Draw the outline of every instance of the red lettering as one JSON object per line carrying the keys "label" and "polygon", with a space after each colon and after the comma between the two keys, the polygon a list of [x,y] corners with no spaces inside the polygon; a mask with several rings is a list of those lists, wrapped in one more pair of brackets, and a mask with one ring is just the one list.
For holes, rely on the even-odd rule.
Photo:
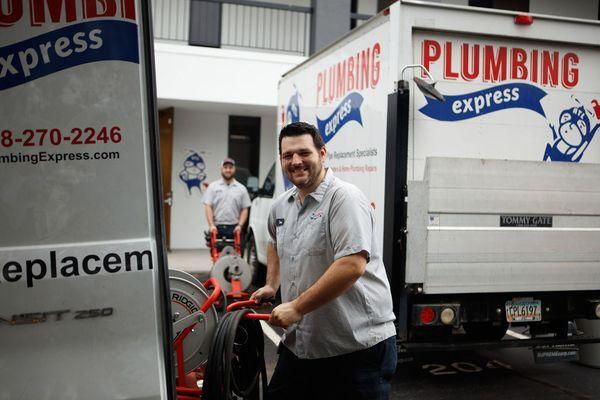
{"label": "red lettering", "polygon": [[[472,54],[469,54],[469,44],[465,43],[461,47],[461,59],[462,57],[461,76],[465,81],[471,81],[476,78],[479,74],[480,67],[480,47],[477,43],[472,46]],[[471,59],[473,64],[472,67],[472,72],[469,66]]]}
{"label": "red lettering", "polygon": [[121,0],[121,15],[125,18],[132,19],[130,20],[134,20],[136,19],[135,10],[135,0]]}
{"label": "red lettering", "polygon": [[333,66],[329,68],[329,75],[328,96],[328,100],[329,102],[333,102],[335,98],[335,67]]}
{"label": "red lettering", "polygon": [[511,79],[517,79],[526,80],[528,73],[526,66],[527,58],[527,54],[525,50],[520,48],[513,48],[511,51],[512,68],[511,71]]}
{"label": "red lettering", "polygon": [[443,63],[444,65],[444,79],[453,80],[458,79],[459,73],[452,71],[452,42],[445,42],[444,59]]}
{"label": "red lettering", "polygon": [[116,5],[115,0],[85,0],[84,7],[84,18],[110,17],[115,16],[116,14]]}
{"label": "red lettering", "polygon": [[487,44],[484,48],[484,65],[483,80],[486,82],[497,82],[506,80],[507,54],[507,47],[501,47],[498,49],[498,53],[496,56],[493,46]]}
{"label": "red lettering", "polygon": [[572,53],[568,53],[563,57],[562,74],[562,83],[564,87],[570,89],[576,86],[578,82],[578,70],[577,66],[579,62],[579,58],[576,54]]}
{"label": "red lettering", "polygon": [[542,64],[541,68],[542,72],[542,85],[549,85],[553,87],[556,87],[559,81],[558,73],[559,63],[559,56],[558,52],[552,52],[552,54],[548,51],[544,50],[542,53]]}
{"label": "red lettering", "polygon": [[548,51],[544,50],[542,53],[542,85],[549,85],[553,87],[556,87],[558,83],[558,78],[559,56],[558,52],[552,52],[552,54]]}
{"label": "red lettering", "polygon": [[352,56],[348,58],[347,63],[348,78],[347,85],[347,90],[350,91],[354,89],[355,87],[354,66],[354,57]]}
{"label": "red lettering", "polygon": [[361,56],[362,62],[360,70],[360,77],[359,81],[361,90],[369,87],[370,77],[370,49],[366,49],[361,51]]}
{"label": "red lettering", "polygon": [[22,0],[9,0],[5,7],[3,7],[4,2],[0,1],[0,26],[7,27],[11,26],[22,18],[23,12],[23,7]]}
{"label": "red lettering", "polygon": [[320,98],[319,95],[321,91],[323,88],[323,74],[320,72],[319,71],[317,78],[317,96],[316,103],[318,106]]}
{"label": "red lettering", "polygon": [[531,56],[530,77],[531,81],[538,83],[538,52],[537,50],[533,50]]}
{"label": "red lettering", "polygon": [[337,78],[336,93],[336,97],[338,98],[342,97],[345,93],[346,89],[345,85],[346,75],[346,62],[344,61],[338,63],[336,69],[337,67]]}
{"label": "red lettering", "polygon": [[[431,63],[437,61],[441,54],[441,48],[440,44],[436,41],[432,40],[424,40],[422,44],[422,52],[421,50],[422,58],[422,64],[429,72]],[[422,77],[425,78],[426,74],[421,70]]]}
{"label": "red lettering", "polygon": [[375,43],[373,47],[372,56],[372,60],[371,64],[372,64],[371,87],[376,87],[380,78],[380,61],[379,57],[381,50],[380,43]]}
{"label": "red lettering", "polygon": [[325,104],[327,103],[327,70],[323,71],[323,81],[322,98],[322,103]]}
{"label": "red lettering", "polygon": [[46,22],[46,5],[51,22],[56,23],[61,22],[64,9],[64,22],[71,22],[76,20],[76,0],[30,0],[31,18],[31,26],[40,26]]}

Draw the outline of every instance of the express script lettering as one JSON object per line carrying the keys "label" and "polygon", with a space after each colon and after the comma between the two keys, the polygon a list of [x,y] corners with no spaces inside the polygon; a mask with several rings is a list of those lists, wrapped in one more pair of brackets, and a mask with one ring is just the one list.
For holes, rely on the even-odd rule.
{"label": "express script lettering", "polygon": [[56,40],[37,43],[34,46],[28,47],[15,53],[10,53],[0,57],[0,78],[5,78],[8,74],[17,75],[21,74],[25,77],[29,77],[32,70],[43,64],[48,64],[57,59],[68,57],[75,53],[82,53],[89,50],[96,50],[101,48],[103,44],[101,29],[94,29],[89,32],[76,32],[72,37],[60,36]]}
{"label": "express script lettering", "polygon": [[452,103],[452,111],[456,114],[473,112],[478,115],[483,109],[488,108],[494,104],[499,105],[505,103],[513,102],[519,100],[519,88],[516,87],[511,89],[509,88],[503,90],[499,90],[457,100]]}

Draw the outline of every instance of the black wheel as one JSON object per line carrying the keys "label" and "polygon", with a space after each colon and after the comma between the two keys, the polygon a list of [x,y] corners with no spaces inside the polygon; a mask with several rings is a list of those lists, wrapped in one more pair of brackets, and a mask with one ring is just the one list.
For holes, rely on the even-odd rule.
{"label": "black wheel", "polygon": [[250,266],[252,270],[252,284],[258,288],[264,286],[266,279],[266,266],[260,263],[258,260],[256,248],[256,243],[253,234],[250,234],[246,242],[245,251],[245,257],[247,262]]}
{"label": "black wheel", "polygon": [[470,323],[465,323],[463,327],[468,337],[473,340],[484,340],[494,341],[502,339],[505,335],[508,328],[508,323],[502,323],[499,325],[494,325],[490,322],[472,322]]}

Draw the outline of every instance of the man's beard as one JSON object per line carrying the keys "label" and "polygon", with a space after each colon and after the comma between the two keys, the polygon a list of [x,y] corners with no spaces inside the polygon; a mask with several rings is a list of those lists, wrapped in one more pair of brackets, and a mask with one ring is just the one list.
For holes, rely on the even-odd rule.
{"label": "man's beard", "polygon": [[312,165],[304,165],[301,167],[308,176],[307,178],[302,178],[298,179],[294,178],[294,173],[297,168],[288,169],[286,172],[288,178],[297,188],[302,189],[307,188],[314,184],[315,180],[320,176],[323,166],[317,163]]}
{"label": "man's beard", "polygon": [[228,181],[232,179],[233,179],[234,175],[233,173],[229,174],[226,174],[222,172],[221,175],[224,180]]}

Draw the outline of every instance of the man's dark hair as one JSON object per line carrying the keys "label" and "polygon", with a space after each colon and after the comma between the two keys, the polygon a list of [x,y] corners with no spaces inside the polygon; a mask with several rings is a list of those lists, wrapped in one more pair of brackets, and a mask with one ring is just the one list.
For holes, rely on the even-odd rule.
{"label": "man's dark hair", "polygon": [[314,126],[305,122],[296,122],[287,125],[280,130],[279,141],[279,153],[281,156],[281,145],[283,137],[290,137],[299,136],[303,135],[308,134],[312,137],[313,143],[316,149],[319,150],[324,147],[324,143],[322,138],[317,128]]}

